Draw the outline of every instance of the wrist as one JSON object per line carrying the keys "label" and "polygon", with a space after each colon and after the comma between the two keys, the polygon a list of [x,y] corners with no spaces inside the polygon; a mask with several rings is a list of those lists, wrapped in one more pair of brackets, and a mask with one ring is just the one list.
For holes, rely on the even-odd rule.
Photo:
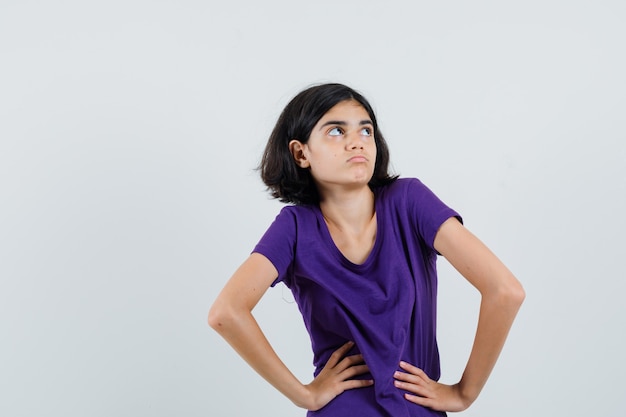
{"label": "wrist", "polygon": [[455,385],[457,392],[462,404],[464,410],[469,408],[477,398],[481,390],[472,386],[462,379],[460,382]]}
{"label": "wrist", "polygon": [[311,411],[313,402],[312,394],[307,385],[299,384],[298,388],[292,397],[290,398],[293,404],[300,408],[306,409]]}

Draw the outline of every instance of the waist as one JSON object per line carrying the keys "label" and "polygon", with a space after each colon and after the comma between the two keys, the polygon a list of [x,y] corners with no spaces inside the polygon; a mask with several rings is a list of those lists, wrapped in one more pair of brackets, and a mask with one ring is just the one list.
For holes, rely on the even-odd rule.
{"label": "waist", "polygon": [[395,386],[385,387],[386,389],[376,388],[376,381],[374,386],[353,389],[345,391],[334,399],[320,410],[307,412],[307,417],[351,417],[355,416],[364,417],[445,417],[446,413],[439,412],[417,405],[406,400],[403,395],[403,391],[399,390]]}

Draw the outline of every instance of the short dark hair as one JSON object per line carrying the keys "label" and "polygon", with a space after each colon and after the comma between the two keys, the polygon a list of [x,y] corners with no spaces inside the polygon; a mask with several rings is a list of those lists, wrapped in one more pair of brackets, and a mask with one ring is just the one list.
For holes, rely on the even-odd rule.
{"label": "short dark hair", "polygon": [[366,110],[373,124],[375,141],[377,150],[374,172],[368,184],[372,189],[393,182],[397,177],[389,174],[389,151],[386,141],[379,129],[373,109],[367,100],[358,92],[344,85],[336,83],[330,83],[310,87],[297,94],[286,106],[279,117],[266,145],[259,168],[262,179],[273,197],[287,203],[302,204],[319,204],[319,194],[310,171],[297,165],[289,149],[289,141],[296,139],[303,143],[307,142],[314,127],[323,116],[338,103],[348,100],[355,100]]}

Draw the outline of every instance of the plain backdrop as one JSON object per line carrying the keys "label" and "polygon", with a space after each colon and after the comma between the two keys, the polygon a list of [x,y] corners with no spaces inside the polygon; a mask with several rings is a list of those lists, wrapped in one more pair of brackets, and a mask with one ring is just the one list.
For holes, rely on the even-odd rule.
{"label": "plain backdrop", "polygon": [[[623,1],[529,0],[523,2],[479,1],[286,1],[58,1],[0,0],[0,416],[304,416],[305,411],[296,408],[250,369],[206,323],[208,308],[234,270],[246,257],[282,206],[267,195],[255,169],[276,117],[292,96],[313,83],[340,81],[360,90],[373,104],[390,147],[394,172],[419,178],[464,216],[466,226],[487,243],[521,280],[528,295],[496,367],[479,400],[462,416],[614,416],[623,414],[626,341],[625,275],[626,147],[626,5]],[[443,382],[454,383],[460,377],[471,346],[479,300],[477,292],[441,259],[439,330]],[[268,292],[254,313],[281,357],[303,382],[309,382],[313,370],[309,341],[290,291],[281,285]]]}

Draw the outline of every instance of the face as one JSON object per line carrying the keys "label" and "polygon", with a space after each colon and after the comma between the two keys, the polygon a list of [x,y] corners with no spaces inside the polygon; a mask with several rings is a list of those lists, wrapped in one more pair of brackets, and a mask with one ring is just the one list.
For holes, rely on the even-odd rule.
{"label": "face", "polygon": [[357,101],[350,100],[340,102],[329,110],[318,122],[313,129],[307,142],[303,143],[298,140],[292,140],[289,145],[293,156],[300,167],[309,169],[318,187],[322,193],[325,188],[337,186],[360,186],[367,185],[373,175],[376,158],[376,147],[373,124],[367,112]]}

